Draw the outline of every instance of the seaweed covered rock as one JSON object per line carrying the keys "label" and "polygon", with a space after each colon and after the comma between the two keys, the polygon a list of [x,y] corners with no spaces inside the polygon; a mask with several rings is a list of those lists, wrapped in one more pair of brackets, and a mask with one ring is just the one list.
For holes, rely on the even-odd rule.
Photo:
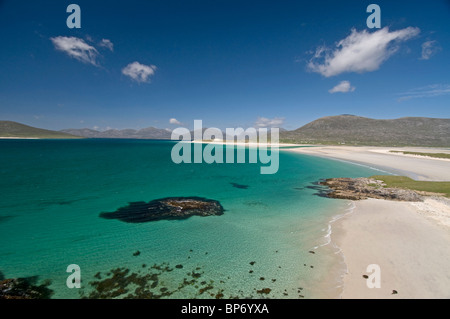
{"label": "seaweed covered rock", "polygon": [[195,215],[196,216],[207,216],[222,215],[224,210],[221,204],[217,201],[199,197],[170,197],[161,199],[153,200],[149,202],[132,202],[128,205],[120,208],[113,212],[105,212],[100,214],[100,217],[107,219],[117,219],[129,223],[140,223],[160,220],[165,219],[185,219]]}
{"label": "seaweed covered rock", "polygon": [[416,192],[412,190],[396,188],[387,188],[384,182],[382,181],[371,178],[331,178],[319,183],[322,185],[327,186],[332,190],[326,194],[327,197],[334,198],[356,200],[360,200],[370,198],[403,201],[423,201],[422,197]]}
{"label": "seaweed covered rock", "polygon": [[47,281],[40,285],[36,285],[37,277],[32,277],[28,278],[23,278],[5,279],[0,282],[0,299],[49,299],[54,292],[48,288],[51,282]]}

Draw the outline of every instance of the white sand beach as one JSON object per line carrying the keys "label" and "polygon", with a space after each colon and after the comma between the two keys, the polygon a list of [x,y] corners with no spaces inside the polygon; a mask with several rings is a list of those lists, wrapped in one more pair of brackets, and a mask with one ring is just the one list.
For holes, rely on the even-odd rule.
{"label": "white sand beach", "polygon": [[446,153],[450,154],[450,149],[432,148],[405,147],[401,148],[397,147],[339,146],[316,146],[312,147],[308,147],[291,149],[290,151],[317,156],[342,160],[365,165],[387,171],[394,174],[407,176],[417,180],[430,181],[450,181],[450,160],[420,156],[409,155],[405,155],[401,153],[393,153],[389,151],[404,151],[428,153]]}
{"label": "white sand beach", "polygon": [[[450,298],[450,199],[431,196],[423,202],[404,202],[370,199],[355,202],[354,211],[332,225],[332,241],[340,248],[348,270],[343,279],[343,291],[340,298]],[[440,181],[450,181],[450,161],[419,156],[411,156],[390,152],[390,150],[411,151],[429,153],[450,153],[450,150],[425,148],[395,148],[332,146],[318,146],[320,147],[297,148],[289,151],[343,160],[379,168],[391,173],[408,176],[417,180]],[[366,268],[372,264],[379,265],[381,272],[381,288],[368,288],[366,276],[372,275]]]}
{"label": "white sand beach", "polygon": [[[344,277],[342,298],[450,298],[450,230],[449,226],[427,217],[427,211],[419,209],[414,203],[389,201],[374,199],[369,199],[362,201],[358,201],[353,213],[336,222],[333,226],[332,240],[340,247],[347,266],[347,272]],[[369,288],[363,275],[369,276],[372,272],[367,272],[367,267],[372,264],[380,265],[381,288]],[[428,203],[427,210],[442,215],[442,211],[432,208],[434,203]],[[447,202],[446,217],[442,217],[445,222],[450,221],[450,207]],[[394,289],[398,294],[393,294]]]}

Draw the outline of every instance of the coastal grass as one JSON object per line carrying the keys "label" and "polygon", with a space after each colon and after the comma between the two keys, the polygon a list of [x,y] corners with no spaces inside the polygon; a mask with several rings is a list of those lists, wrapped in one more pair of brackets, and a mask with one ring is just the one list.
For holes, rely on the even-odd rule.
{"label": "coastal grass", "polygon": [[371,177],[372,178],[383,181],[386,185],[386,187],[399,188],[427,192],[443,194],[450,199],[450,182],[421,181],[417,181],[404,176],[380,175],[376,175]]}
{"label": "coastal grass", "polygon": [[390,152],[395,153],[402,153],[406,155],[413,155],[430,157],[439,158],[450,159],[450,154],[444,153],[427,153],[419,152],[401,151],[395,151],[391,150]]}

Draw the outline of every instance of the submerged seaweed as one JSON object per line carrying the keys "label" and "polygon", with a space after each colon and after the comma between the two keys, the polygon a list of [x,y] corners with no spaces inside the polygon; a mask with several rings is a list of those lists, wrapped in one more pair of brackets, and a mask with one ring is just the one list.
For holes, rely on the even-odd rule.
{"label": "submerged seaweed", "polygon": [[[80,292],[80,296],[85,299],[144,299],[179,298],[210,298],[245,299],[256,298],[260,299],[264,295],[269,297],[269,295],[274,296],[274,287],[269,287],[271,286],[267,280],[262,288],[261,283],[266,277],[256,277],[249,275],[255,283],[252,294],[244,293],[242,290],[230,292],[226,292],[223,285],[227,283],[227,279],[217,280],[208,279],[208,275],[203,267],[199,266],[187,270],[182,264],[177,264],[173,267],[167,262],[163,262],[134,272],[125,267],[116,268],[104,273],[99,272],[94,276],[94,280],[88,283],[86,294],[83,288]],[[303,298],[303,288],[298,288],[290,291],[290,295],[286,289],[282,292],[282,296],[287,296]],[[272,284],[276,282],[276,277],[270,280]],[[254,266],[256,262],[252,261],[248,263]],[[175,274],[168,274],[173,271]]]}
{"label": "submerged seaweed", "polygon": [[248,189],[249,186],[247,185],[238,184],[233,182],[229,183],[234,187],[236,188],[243,189]]}
{"label": "submerged seaweed", "polygon": [[320,197],[328,198],[328,194],[330,193],[330,189],[328,187],[324,186],[321,184],[323,180],[320,180],[320,181],[312,183],[312,185],[308,186],[305,187],[316,191],[317,192],[313,194]]}
{"label": "submerged seaweed", "polygon": [[0,216],[0,223],[5,222],[14,217],[15,216]]}
{"label": "submerged seaweed", "polygon": [[23,278],[4,279],[3,273],[0,277],[0,299],[48,299],[52,296],[53,292],[52,290],[48,288],[52,282],[48,281],[48,280],[39,285],[37,282],[38,280],[38,276]]}
{"label": "submerged seaweed", "polygon": [[132,202],[128,205],[120,208],[113,212],[105,212],[100,214],[100,217],[107,219],[117,219],[129,223],[140,223],[160,220],[163,219],[185,219],[195,215],[198,216],[205,216],[222,215],[224,210],[221,204],[217,201],[199,197],[170,197],[161,199],[153,200],[149,202]]}

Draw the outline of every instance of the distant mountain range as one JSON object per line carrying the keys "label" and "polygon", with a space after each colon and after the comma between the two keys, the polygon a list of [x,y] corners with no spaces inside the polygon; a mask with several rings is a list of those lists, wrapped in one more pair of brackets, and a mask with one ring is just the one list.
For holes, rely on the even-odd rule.
{"label": "distant mountain range", "polygon": [[59,131],[61,132],[77,136],[88,138],[117,138],[140,139],[171,139],[171,131],[166,129],[162,129],[151,127],[142,129],[138,130],[130,129],[116,130],[118,129],[112,129],[104,131],[99,131],[85,128],[83,129],[66,129]]}
{"label": "distant mountain range", "polygon": [[[382,120],[366,118],[353,115],[341,115],[320,118],[295,130],[289,131],[280,128],[280,141],[286,143],[311,144],[344,145],[402,146],[450,147],[450,119],[429,118],[421,117],[408,117],[396,119]],[[9,121],[0,121],[0,137],[23,137],[46,138],[120,138],[143,139],[171,139],[171,130],[150,127],[138,130],[131,129],[99,131],[90,129],[66,129],[58,132],[40,129]]]}

